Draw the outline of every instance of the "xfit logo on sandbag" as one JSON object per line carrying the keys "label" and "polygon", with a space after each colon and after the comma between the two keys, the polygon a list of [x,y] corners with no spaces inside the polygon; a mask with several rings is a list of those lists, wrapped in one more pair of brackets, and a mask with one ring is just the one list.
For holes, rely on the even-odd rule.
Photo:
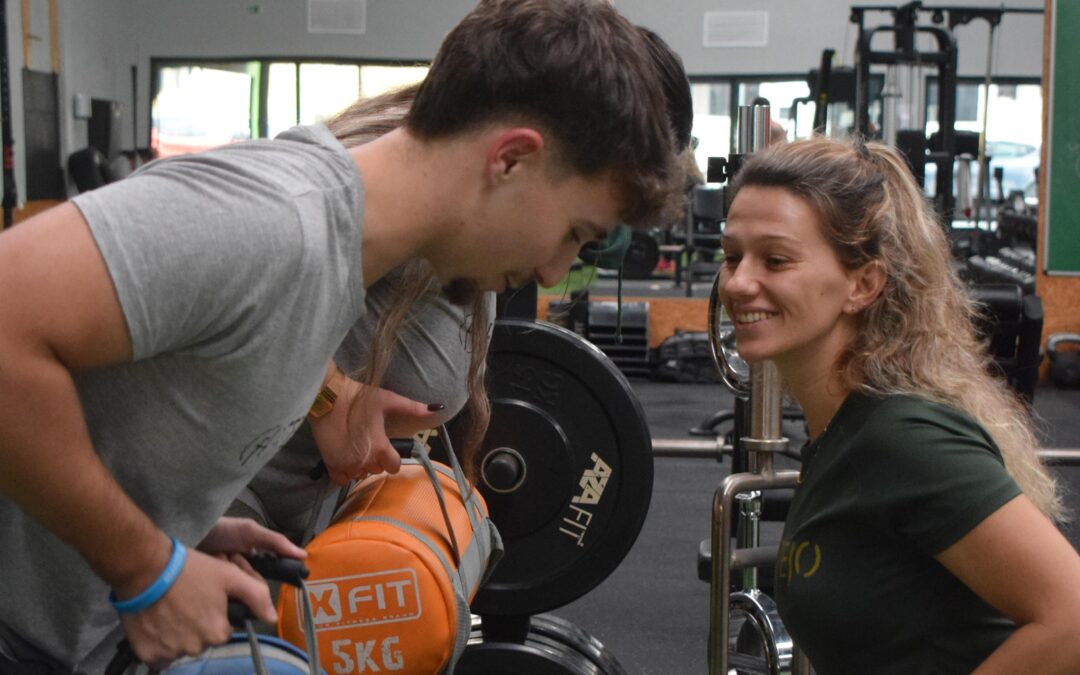
{"label": "xfit logo on sandbag", "polygon": [[360,575],[327,579],[308,585],[308,592],[311,603],[316,632],[341,629],[359,625],[368,625],[415,620],[421,616],[420,598],[415,572],[411,569],[398,569]]}

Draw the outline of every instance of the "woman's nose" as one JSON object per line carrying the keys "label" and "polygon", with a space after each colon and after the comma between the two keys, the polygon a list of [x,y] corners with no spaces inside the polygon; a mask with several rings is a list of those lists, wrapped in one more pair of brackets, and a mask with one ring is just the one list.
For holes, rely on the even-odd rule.
{"label": "woman's nose", "polygon": [[758,287],[757,279],[750,266],[743,261],[733,268],[723,268],[721,280],[721,292],[726,295],[734,297],[745,297],[754,295]]}

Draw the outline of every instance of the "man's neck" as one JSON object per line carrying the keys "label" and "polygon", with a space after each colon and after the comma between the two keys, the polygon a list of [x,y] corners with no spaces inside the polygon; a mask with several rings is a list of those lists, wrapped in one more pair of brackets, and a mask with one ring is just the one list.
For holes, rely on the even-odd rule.
{"label": "man's neck", "polygon": [[364,182],[364,218],[362,236],[362,272],[366,289],[392,269],[412,258],[423,257],[462,220],[468,198],[460,168],[451,171],[456,142],[424,143],[401,127],[374,141],[348,149]]}

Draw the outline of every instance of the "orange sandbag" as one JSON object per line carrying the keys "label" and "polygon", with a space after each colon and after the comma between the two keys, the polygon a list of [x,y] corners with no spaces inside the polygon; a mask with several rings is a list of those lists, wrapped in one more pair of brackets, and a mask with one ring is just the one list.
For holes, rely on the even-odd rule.
{"label": "orange sandbag", "polygon": [[[357,484],[337,512],[331,525],[307,544],[309,575],[306,588],[312,605],[316,640],[323,669],[334,674],[384,672],[428,674],[447,672],[458,659],[472,630],[469,603],[501,553],[502,545],[480,493],[470,487],[454,461],[454,469],[432,462],[422,453],[421,459],[405,460],[399,474],[373,476]],[[284,588],[279,598],[279,636],[296,645],[305,645],[299,589]],[[444,497],[445,509],[440,504],[433,474]]]}

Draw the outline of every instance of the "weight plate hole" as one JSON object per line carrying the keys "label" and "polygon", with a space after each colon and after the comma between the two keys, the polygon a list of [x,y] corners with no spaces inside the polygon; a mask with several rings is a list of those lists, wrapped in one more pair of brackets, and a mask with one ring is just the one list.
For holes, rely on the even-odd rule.
{"label": "weight plate hole", "polygon": [[511,447],[501,447],[493,450],[484,457],[481,466],[481,475],[485,485],[494,492],[504,494],[513,492],[520,488],[524,482],[527,471],[527,465],[522,455]]}

